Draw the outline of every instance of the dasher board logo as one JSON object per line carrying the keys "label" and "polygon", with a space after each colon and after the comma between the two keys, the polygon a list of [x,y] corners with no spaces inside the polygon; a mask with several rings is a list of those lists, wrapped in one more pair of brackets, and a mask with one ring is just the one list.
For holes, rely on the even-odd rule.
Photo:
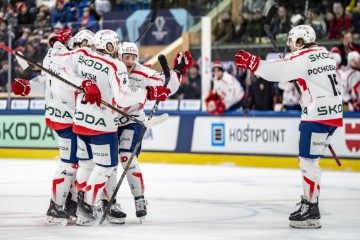
{"label": "dasher board logo", "polygon": [[225,124],[221,123],[213,123],[212,126],[212,131],[211,136],[212,142],[212,146],[225,146]]}
{"label": "dasher board logo", "polygon": [[346,145],[350,152],[355,153],[359,151],[360,149],[360,124],[346,123],[345,126],[345,141]]}

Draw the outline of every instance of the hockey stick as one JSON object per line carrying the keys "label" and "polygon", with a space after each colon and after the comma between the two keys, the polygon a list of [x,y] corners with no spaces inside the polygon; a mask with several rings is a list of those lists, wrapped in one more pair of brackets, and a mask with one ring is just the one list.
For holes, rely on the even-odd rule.
{"label": "hockey stick", "polygon": [[[76,89],[81,92],[84,92],[84,89],[61,77],[40,65],[39,65],[28,59],[22,55],[16,52],[5,45],[1,43],[0,42],[0,47],[11,54],[15,55],[17,59],[21,59],[23,63],[24,61],[45,72],[55,78]],[[157,125],[167,120],[168,116],[167,114],[164,114],[151,120],[141,121],[130,115],[124,112],[108,103],[102,100],[101,101],[102,104],[117,112],[131,120],[145,127],[149,127]]]}
{"label": "hockey stick", "polygon": [[[281,53],[277,45],[275,40],[270,31],[270,25],[273,18],[277,12],[278,8],[278,4],[274,4],[269,10],[267,15],[265,19],[264,25],[264,29],[273,46],[275,50],[279,56],[280,59],[284,59],[284,57]],[[341,166],[341,163],[335,152],[330,144],[329,143],[328,147],[332,155],[336,162],[339,167]],[[296,80],[293,80],[289,82],[291,82],[293,83],[299,95],[301,95],[301,91],[299,86]]]}
{"label": "hockey stick", "polygon": [[[147,127],[143,127],[142,131],[140,134],[140,136],[126,165],[114,191],[110,199],[109,203],[105,209],[101,219],[99,223],[101,225],[104,221],[106,217],[110,210],[112,203],[113,203],[119,189],[130,167],[132,161],[136,153],[140,146],[147,129]],[[161,65],[165,75],[165,82],[164,84],[165,88],[168,84],[170,79],[170,70],[166,59],[164,55],[162,53],[158,58],[160,65]],[[152,109],[150,114],[148,118],[150,121],[154,115],[159,103],[159,100],[157,100]]]}
{"label": "hockey stick", "polygon": [[137,43],[141,40],[143,36],[150,28],[153,24],[155,20],[156,16],[157,18],[157,13],[159,9],[161,2],[161,0],[153,0],[152,5],[152,12],[150,21],[145,28],[140,34],[138,38],[135,41],[135,43]]}

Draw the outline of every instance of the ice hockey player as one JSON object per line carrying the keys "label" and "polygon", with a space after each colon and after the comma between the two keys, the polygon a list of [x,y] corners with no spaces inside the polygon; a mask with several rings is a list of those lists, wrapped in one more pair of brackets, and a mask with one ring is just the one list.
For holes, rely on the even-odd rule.
{"label": "ice hockey player", "polygon": [[[58,134],[60,155],[61,159],[60,165],[53,177],[52,186],[52,196],[47,214],[47,219],[49,223],[56,223],[66,225],[70,217],[76,217],[76,196],[75,191],[68,195],[70,189],[72,185],[72,178],[76,175],[76,171],[78,166],[78,160],[76,156],[77,148],[77,136],[73,131],[73,120],[75,107],[74,88],[66,84],[46,73],[42,71],[42,74],[32,80],[16,79],[12,86],[15,94],[28,95],[33,88],[32,92],[38,91],[42,84],[45,84],[45,98],[46,106],[45,117],[47,125]],[[70,29],[64,29],[56,32],[49,40],[50,48],[43,62],[43,66],[61,77],[70,81],[76,85],[83,86],[86,92],[86,98],[92,105],[100,94],[99,90],[95,84],[89,84],[89,80],[84,80],[69,70],[65,70],[63,66],[55,64],[52,60],[55,53],[67,53],[67,43],[72,33]]]}
{"label": "ice hockey player", "polygon": [[228,110],[234,110],[238,109],[242,106],[245,107],[244,98],[245,100],[245,92],[239,81],[233,76],[224,70],[222,63],[220,61],[216,61],[213,65],[213,70],[214,76],[209,94],[205,100],[206,104],[206,109],[210,114],[219,115],[223,113]]}
{"label": "ice hockey player", "polygon": [[242,68],[249,69],[252,73],[270,81],[286,82],[290,79],[296,79],[301,89],[301,98],[300,102],[302,109],[301,121],[299,127],[300,134],[299,147],[299,163],[302,173],[302,180],[304,193],[294,212],[289,215],[290,226],[296,228],[321,228],[320,220],[319,204],[318,200],[320,192],[321,172],[319,165],[319,161],[328,145],[330,136],[333,134],[337,127],[341,127],[343,123],[342,112],[342,99],[339,88],[339,81],[336,77],[336,62],[332,55],[325,49],[317,46],[315,42],[315,32],[310,26],[304,25],[298,25],[289,31],[287,44],[292,51],[292,55],[286,59],[271,62],[260,60],[260,58],[245,51],[241,50],[235,55],[236,64],[238,68]]}
{"label": "ice hockey player", "polygon": [[[138,88],[148,90],[147,99],[154,100],[165,101],[169,95],[174,94],[178,89],[183,78],[192,62],[192,58],[189,52],[182,53],[178,53],[175,63],[174,70],[170,72],[171,76],[168,86],[164,87],[165,78],[164,74],[139,64],[139,53],[138,48],[135,43],[129,42],[124,42],[119,45],[118,57],[126,66],[129,77],[129,85],[133,88]],[[141,144],[132,161],[126,176],[133,196],[135,200],[136,216],[142,219],[147,215],[147,201],[144,197],[144,191],[145,189],[143,176],[139,166],[138,158],[141,151]],[[119,151],[121,164],[125,167],[139,139],[142,126],[132,121],[125,117],[121,117],[118,130],[119,146]],[[145,120],[144,105],[140,103],[126,108],[126,112],[131,115],[136,116],[138,120]]]}
{"label": "ice hockey player", "polygon": [[[75,182],[76,192],[85,191],[86,184],[95,165],[94,161],[91,159],[82,159],[80,160]],[[77,33],[72,39],[72,49],[78,49],[82,47],[86,47],[94,49],[94,38],[95,34],[90,31],[85,29]],[[108,203],[108,199],[110,199],[112,193],[116,186],[117,182],[117,168],[114,168],[106,184],[103,192],[100,198],[105,208]],[[119,203],[117,203],[115,198],[115,203],[112,204],[109,214],[107,216],[107,220],[112,223],[116,223],[121,224],[125,223],[126,212],[124,213]]]}

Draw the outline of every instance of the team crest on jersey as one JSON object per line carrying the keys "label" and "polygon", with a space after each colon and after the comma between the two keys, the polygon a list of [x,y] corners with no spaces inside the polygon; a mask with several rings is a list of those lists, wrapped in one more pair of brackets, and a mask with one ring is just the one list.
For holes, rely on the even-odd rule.
{"label": "team crest on jersey", "polygon": [[345,142],[348,149],[353,153],[358,152],[360,149],[360,123],[354,125],[351,123],[346,123],[345,126]]}

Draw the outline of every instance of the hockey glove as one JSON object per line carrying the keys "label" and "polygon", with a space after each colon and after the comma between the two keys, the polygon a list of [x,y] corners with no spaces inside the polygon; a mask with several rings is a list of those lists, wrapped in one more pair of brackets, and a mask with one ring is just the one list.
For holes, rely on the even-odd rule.
{"label": "hockey glove", "polygon": [[178,78],[180,79],[181,76],[186,74],[188,70],[193,63],[193,59],[189,51],[185,51],[184,53],[180,52],[179,51],[174,60],[174,66],[173,70],[177,73]]}
{"label": "hockey glove", "polygon": [[91,80],[85,80],[82,82],[82,86],[84,89],[86,94],[85,95],[85,100],[91,104],[94,104],[96,101],[97,106],[100,107],[101,101],[101,93],[97,85]]}
{"label": "hockey glove", "polygon": [[30,92],[31,88],[30,87],[29,81],[25,79],[15,78],[15,80],[16,81],[12,82],[12,89],[15,95],[27,96]]}
{"label": "hockey glove", "polygon": [[235,54],[235,60],[237,68],[242,68],[249,69],[253,74],[257,69],[260,61],[260,57],[253,55],[245,51],[241,50],[239,52]]}
{"label": "hockey glove", "polygon": [[226,109],[225,105],[220,97],[214,92],[210,92],[210,93],[206,99],[205,98],[206,108],[207,112],[208,112],[213,115],[221,115]]}
{"label": "hockey glove", "polygon": [[148,91],[147,94],[147,99],[152,100],[154,100],[165,101],[171,92],[169,88],[162,86],[149,86],[147,87],[146,87]]}

